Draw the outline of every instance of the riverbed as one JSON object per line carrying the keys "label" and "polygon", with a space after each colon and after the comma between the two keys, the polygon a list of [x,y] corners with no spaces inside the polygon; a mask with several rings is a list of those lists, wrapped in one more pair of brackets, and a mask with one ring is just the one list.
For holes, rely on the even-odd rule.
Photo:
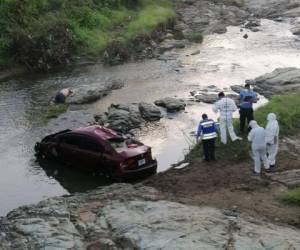
{"label": "riverbed", "polygon": [[[241,31],[240,27],[228,27],[227,33],[223,34],[206,36],[202,45],[194,45],[189,48],[168,52],[159,59],[155,59],[112,67],[105,67],[101,65],[86,66],[46,75],[25,75],[6,80],[0,84],[0,134],[0,165],[1,169],[0,186],[0,215],[4,215],[13,208],[23,205],[36,202],[49,197],[87,190],[100,185],[107,185],[108,182],[98,177],[83,176],[79,173],[67,170],[59,171],[53,165],[45,171],[35,160],[33,149],[35,142],[41,139],[47,132],[47,124],[40,118],[45,111],[56,91],[64,87],[73,87],[91,83],[102,84],[109,79],[120,79],[126,82],[125,88],[113,91],[111,95],[89,106],[79,107],[92,113],[98,113],[104,111],[113,103],[152,102],[163,97],[175,97],[188,99],[192,90],[211,85],[226,89],[235,84],[243,85],[244,81],[274,70],[279,67],[300,67],[300,40],[290,32],[294,20],[287,20],[283,22],[276,22],[268,20],[262,20],[259,32],[253,32],[246,30]],[[194,142],[191,135],[195,129],[202,113],[206,112],[210,116],[215,117],[209,104],[188,102],[186,110],[177,114],[168,114],[160,122],[148,124],[140,130],[136,131],[136,137],[152,147],[153,155],[157,158],[160,172],[168,169],[171,165],[183,159],[184,155]],[[200,53],[191,54],[199,49]],[[248,38],[242,38],[247,32]],[[266,101],[262,98],[261,104]]]}

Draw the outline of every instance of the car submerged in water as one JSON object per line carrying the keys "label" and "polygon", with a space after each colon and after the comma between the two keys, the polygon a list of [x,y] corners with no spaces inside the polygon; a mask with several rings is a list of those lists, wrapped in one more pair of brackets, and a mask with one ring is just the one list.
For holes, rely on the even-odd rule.
{"label": "car submerged in water", "polygon": [[100,173],[110,178],[118,180],[129,179],[139,177],[144,177],[156,173],[157,167],[157,161],[152,157],[151,148],[132,138],[125,138],[112,130],[101,126],[94,125],[72,130],[66,130],[46,136],[41,142],[36,143],[35,147],[36,155],[45,159],[54,159],[68,166],[78,168],[90,172]]}

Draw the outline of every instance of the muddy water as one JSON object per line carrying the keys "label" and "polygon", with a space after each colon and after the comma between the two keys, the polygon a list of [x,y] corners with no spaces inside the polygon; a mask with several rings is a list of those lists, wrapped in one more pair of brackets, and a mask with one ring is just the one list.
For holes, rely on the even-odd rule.
{"label": "muddy water", "polygon": [[[77,191],[82,191],[101,185],[108,185],[106,181],[96,177],[83,176],[79,173],[66,170],[58,171],[56,166],[47,166],[46,171],[35,161],[33,154],[33,144],[45,134],[45,125],[40,118],[52,97],[58,89],[67,86],[76,86],[86,83],[104,83],[108,78],[125,80],[127,84],[123,89],[115,91],[109,96],[90,106],[84,108],[96,113],[103,111],[112,103],[124,103],[145,101],[152,102],[161,97],[172,96],[187,98],[190,91],[200,86],[215,85],[221,88],[227,88],[233,84],[243,84],[245,79],[249,79],[270,71],[278,67],[286,67],[291,66],[300,67],[300,42],[289,31],[291,25],[289,21],[279,23],[263,20],[260,32],[248,32],[249,39],[242,38],[246,31],[241,32],[239,27],[229,27],[227,33],[222,35],[212,35],[205,38],[204,43],[184,50],[170,52],[160,60],[151,60],[140,63],[132,63],[121,66],[109,68],[98,65],[42,76],[27,76],[8,80],[0,84],[0,165],[1,169],[0,182],[0,215],[4,215],[10,210],[18,206],[35,202],[45,198]],[[202,103],[191,104],[187,106],[186,111],[175,115],[169,115],[157,123],[149,124],[137,133],[137,137],[153,147],[153,153],[158,160],[159,166],[159,172],[169,168],[171,164],[183,159],[185,151],[193,144],[193,138],[189,135],[195,128],[203,111],[213,116],[210,106]],[[199,49],[201,54],[191,56],[190,54]]]}

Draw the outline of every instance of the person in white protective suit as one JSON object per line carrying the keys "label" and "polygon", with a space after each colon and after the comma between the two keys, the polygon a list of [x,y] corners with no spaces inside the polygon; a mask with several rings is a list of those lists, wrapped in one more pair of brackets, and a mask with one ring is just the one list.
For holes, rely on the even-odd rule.
{"label": "person in white protective suit", "polygon": [[269,113],[267,117],[267,121],[268,121],[267,125],[265,129],[266,133],[267,152],[269,163],[271,168],[275,167],[276,160],[276,156],[278,151],[279,143],[279,127],[277,119],[275,114],[273,113]]}
{"label": "person in white protective suit", "polygon": [[219,100],[215,103],[213,107],[213,111],[216,113],[220,112],[220,120],[219,118],[220,124],[220,132],[221,142],[224,144],[228,143],[227,142],[227,128],[232,141],[239,140],[243,139],[239,137],[235,134],[235,133],[233,125],[233,120],[232,115],[237,109],[237,107],[234,101],[230,98],[225,96],[226,95],[222,92],[221,91],[218,95],[220,100]]}
{"label": "person in white protective suit", "polygon": [[249,127],[251,127],[251,130],[248,135],[248,139],[251,143],[251,146],[255,165],[254,172],[254,174],[259,175],[260,175],[261,171],[261,161],[263,161],[264,166],[267,172],[270,168],[268,160],[266,153],[266,133],[264,128],[259,126],[256,121],[252,120],[249,124]]}

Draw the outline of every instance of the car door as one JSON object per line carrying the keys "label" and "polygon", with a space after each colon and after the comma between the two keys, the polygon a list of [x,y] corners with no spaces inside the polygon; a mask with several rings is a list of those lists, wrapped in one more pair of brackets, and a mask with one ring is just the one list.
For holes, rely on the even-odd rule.
{"label": "car door", "polygon": [[78,162],[81,158],[80,151],[81,137],[77,135],[69,133],[70,134],[63,135],[59,137],[58,150],[57,149],[58,158],[66,164],[72,166],[78,166]]}
{"label": "car door", "polygon": [[78,161],[81,162],[81,168],[83,168],[88,171],[93,171],[98,170],[102,160],[104,147],[103,149],[103,147],[98,141],[90,137],[82,137],[82,139],[80,143],[80,154],[82,158]]}

